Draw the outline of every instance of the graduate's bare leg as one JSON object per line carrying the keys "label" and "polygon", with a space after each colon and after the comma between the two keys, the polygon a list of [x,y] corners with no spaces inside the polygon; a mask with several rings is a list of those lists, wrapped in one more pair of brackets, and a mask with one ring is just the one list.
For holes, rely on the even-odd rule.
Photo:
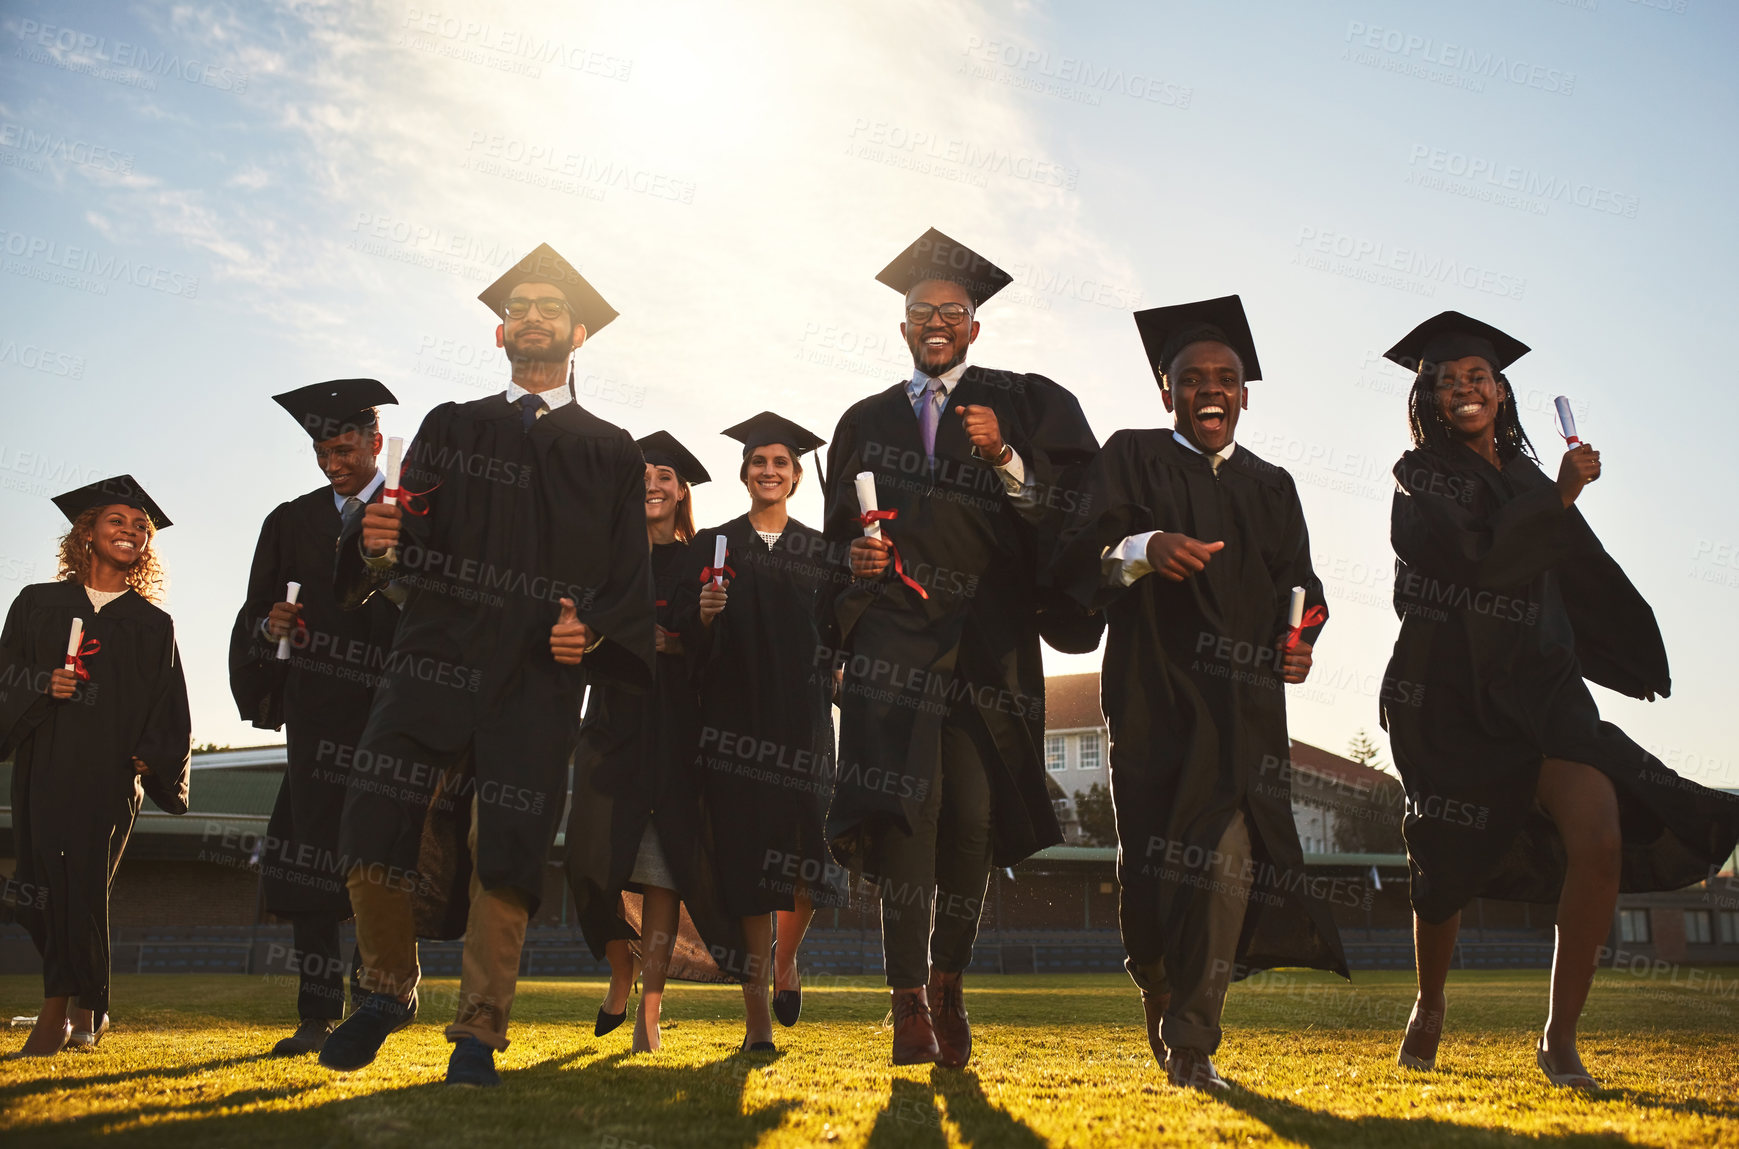
{"label": "graduate's bare leg", "polygon": [[602,1008],[608,1014],[619,1014],[624,1012],[633,986],[635,975],[635,962],[631,941],[627,939],[616,939],[606,943],[606,957],[611,969],[611,981]]}
{"label": "graduate's bare leg", "polygon": [[745,970],[748,976],[742,986],[746,1021],[745,1046],[760,1042],[772,1042],[772,1020],[770,1011],[769,978],[772,953],[772,937],[773,915],[769,913],[742,918],[747,954]]}
{"label": "graduate's bare leg", "polygon": [[72,1031],[73,1027],[69,1012],[70,996],[45,997],[34,1028],[19,1052],[19,1056],[51,1056],[59,1052],[65,1045]]}
{"label": "graduate's bare leg", "polygon": [[661,1043],[659,1024],[662,996],[679,924],[680,904],[677,892],[662,887],[648,886],[644,888],[641,930],[643,962],[641,1005],[636,1015],[631,1047],[636,1053],[659,1050]]}
{"label": "graduate's bare leg", "polygon": [[1598,949],[1606,941],[1618,895],[1621,860],[1621,838],[1616,793],[1609,778],[1589,765],[1548,757],[1542,764],[1536,796],[1553,821],[1566,848],[1567,867],[1558,907],[1549,1014],[1544,1033],[1544,1052],[1554,1072],[1561,1074],[1587,1074],[1576,1049],[1576,1028],[1596,971]]}
{"label": "graduate's bare leg", "polygon": [[1400,1063],[1415,1068],[1433,1068],[1446,1014],[1445,987],[1458,935],[1460,916],[1459,911],[1444,922],[1431,925],[1414,914],[1414,936],[1416,960],[1417,994],[1400,1051],[1411,1060]]}
{"label": "graduate's bare leg", "polygon": [[794,897],[795,910],[776,912],[777,928],[774,961],[774,983],[777,990],[791,990],[800,987],[796,963],[799,949],[814,916],[814,906],[807,889],[798,889]]}

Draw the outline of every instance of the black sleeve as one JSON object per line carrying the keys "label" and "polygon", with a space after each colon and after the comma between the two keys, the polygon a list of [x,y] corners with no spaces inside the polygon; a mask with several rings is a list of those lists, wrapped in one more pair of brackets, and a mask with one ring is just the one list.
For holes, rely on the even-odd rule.
{"label": "black sleeve", "polygon": [[610,537],[607,541],[608,571],[605,581],[579,616],[602,640],[581,662],[587,682],[594,684],[617,684],[639,689],[650,687],[653,678],[655,609],[651,560],[646,528],[644,466],[637,446],[622,432],[625,449],[615,469]]}
{"label": "black sleeve", "polygon": [[284,553],[288,542],[283,538],[287,507],[284,503],[264,520],[250,570],[247,595],[233,625],[229,650],[230,687],[241,718],[262,729],[280,729],[284,721],[283,691],[288,663],[277,660],[275,647],[260,629],[273,604],[280,602],[286,585]]}
{"label": "black sleeve", "polygon": [[[441,486],[447,481],[452,459],[463,453],[444,451],[447,414],[454,407],[449,402],[429,411],[405,454],[400,478],[401,496],[400,538],[396,553],[401,555],[412,545],[427,551],[438,514]],[[396,566],[375,567],[365,562],[361,550],[362,516],[358,515],[340,535],[334,574],[334,592],[342,609],[357,610],[401,573]]]}
{"label": "black sleeve", "polygon": [[1476,474],[1455,467],[1428,450],[1408,451],[1394,469],[1398,487],[1392,506],[1391,535],[1395,553],[1404,563],[1460,585],[1475,588],[1498,588],[1522,584],[1558,564],[1572,552],[1577,542],[1573,523],[1554,484],[1547,482],[1487,512],[1479,491],[1482,481]]}
{"label": "black sleeve", "polygon": [[145,731],[133,754],[151,769],[140,778],[144,791],[160,809],[169,814],[183,814],[189,809],[189,768],[191,753],[191,719],[183,669],[171,625],[166,629],[156,680],[146,686],[154,692]]}
{"label": "black sleeve", "polygon": [[1311,560],[1307,528],[1300,499],[1288,476],[1286,511],[1275,553],[1275,558],[1270,567],[1274,582],[1278,616],[1273,631],[1278,634],[1290,629],[1289,617],[1292,588],[1302,586],[1306,592],[1304,609],[1307,614],[1315,607],[1322,607],[1324,621],[1304,628],[1301,633],[1302,641],[1314,645],[1327,619],[1327,607],[1322,583],[1315,574]]}
{"label": "black sleeve", "polygon": [[33,609],[34,588],[26,586],[14,600],[0,634],[0,758],[6,757],[48,715],[53,699],[46,693],[50,674],[60,663],[45,664],[38,652],[29,649],[28,621]]}
{"label": "black sleeve", "polygon": [[1103,551],[1130,536],[1159,528],[1136,470],[1133,440],[1125,431],[1115,432],[1087,468],[1082,484],[1085,512],[1078,521],[1064,530],[1046,580],[1085,609],[1101,611],[1130,589],[1106,579],[1102,563]]}

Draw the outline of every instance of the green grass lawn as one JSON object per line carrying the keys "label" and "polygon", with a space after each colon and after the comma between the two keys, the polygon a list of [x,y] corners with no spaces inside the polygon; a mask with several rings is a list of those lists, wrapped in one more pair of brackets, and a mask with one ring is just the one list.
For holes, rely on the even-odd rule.
{"label": "green grass lawn", "polygon": [[[1410,974],[1362,973],[1353,987],[1322,974],[1281,972],[1233,988],[1219,1065],[1237,1088],[1223,1100],[1171,1089],[1146,1049],[1137,994],[1124,976],[968,977],[967,999],[975,1024],[975,1057],[966,1071],[888,1065],[887,996],[874,978],[811,979],[799,1027],[779,1033],[780,1054],[739,1055],[741,997],[724,988],[676,985],[667,996],[663,1052],[630,1056],[628,1026],[600,1040],[590,1033],[602,983],[575,979],[522,981],[500,1090],[443,1087],[453,981],[430,981],[420,1023],[390,1039],[378,1062],[356,1075],[331,1075],[310,1059],[276,1060],[263,1053],[290,1028],[295,988],[279,979],[238,976],[119,976],[114,992],[117,1023],[96,1052],[0,1063],[0,1143],[82,1145],[95,1133],[123,1141],[176,1146],[404,1146],[564,1144],[602,1149],[816,1145],[869,1146],[1399,1145],[1622,1144],[1739,1146],[1739,970],[1723,969],[1697,984],[1602,972],[1582,1029],[1585,1061],[1608,1088],[1592,1098],[1550,1088],[1534,1066],[1532,1047],[1547,1004],[1544,971],[1458,973],[1451,980],[1449,1031],[1433,1075],[1396,1069],[1392,1060],[1412,994]],[[41,984],[33,977],[0,977],[0,1010],[34,1014]],[[5,1034],[16,1049],[25,1031]]]}

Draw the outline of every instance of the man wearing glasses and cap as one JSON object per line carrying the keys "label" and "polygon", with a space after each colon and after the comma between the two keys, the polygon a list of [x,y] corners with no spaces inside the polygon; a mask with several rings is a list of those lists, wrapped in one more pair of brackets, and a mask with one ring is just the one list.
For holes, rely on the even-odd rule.
{"label": "man wearing glasses and cap", "polygon": [[654,612],[646,531],[642,453],[627,432],[582,410],[567,385],[570,355],[617,314],[564,258],[543,244],[482,293],[512,370],[506,393],[431,410],[410,447],[395,502],[371,505],[339,544],[337,584],[341,598],[357,605],[395,580],[407,591],[401,620],[351,772],[341,836],[368,997],[326,1043],[320,1063],[334,1069],[355,1070],[371,1062],[386,1038],[416,1014],[416,935],[466,938],[448,1083],[499,1085],[492,1055],[503,1049],[527,921],[537,910],[564,800],[585,685],[609,682],[643,690],[652,683]]}
{"label": "man wearing glasses and cap", "polygon": [[[835,856],[880,886],[887,979],[893,995],[893,1063],[965,1066],[972,1039],[962,990],[991,866],[1008,866],[1061,839],[1042,760],[1044,680],[1039,638],[1067,650],[1093,650],[1101,624],[1048,598],[1036,580],[1066,514],[1079,510],[1071,483],[1098,445],[1072,393],[1042,376],[966,366],[967,350],[979,333],[976,310],[1012,279],[989,261],[932,228],[876,277],[905,297],[903,332],[915,362],[912,377],[850,407],[839,423],[828,454],[825,533],[838,546],[849,546],[853,585],[838,595],[834,611],[844,665],[837,785],[826,828]],[[873,483],[881,517],[866,518],[859,483]],[[881,537],[865,538],[866,521]]]}
{"label": "man wearing glasses and cap", "polygon": [[[376,407],[397,403],[390,390],[374,379],[344,379],[314,384],[273,397],[312,440],[315,459],[327,483],[272,510],[262,527],[249,576],[247,597],[236,619],[229,650],[230,684],[242,718],[260,729],[287,729],[287,763],[260,860],[265,909],[293,924],[292,966],[299,978],[297,1031],[276,1044],[275,1055],[318,1053],[344,1012],[346,965],[341,954],[340,924],[352,915],[337,846],[348,772],[338,758],[353,754],[368,718],[375,677],[390,646],[399,611],[386,595],[375,595],[362,611],[342,611],[331,586],[336,546],[342,526],[359,518],[367,504],[379,501],[385,478],[375,464],[382,443]],[[286,586],[299,585],[297,602],[286,601]],[[288,658],[279,658],[280,643],[289,638]]]}

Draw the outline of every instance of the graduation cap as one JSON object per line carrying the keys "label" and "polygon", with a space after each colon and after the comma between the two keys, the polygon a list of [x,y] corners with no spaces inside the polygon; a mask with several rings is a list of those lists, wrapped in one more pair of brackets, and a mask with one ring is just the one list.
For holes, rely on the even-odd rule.
{"label": "graduation cap", "polygon": [[1013,281],[1010,275],[966,246],[931,228],[896,258],[875,277],[878,281],[905,295],[918,284],[927,280],[942,280],[956,283],[966,288],[975,309]]}
{"label": "graduation cap", "polygon": [[273,396],[273,400],[286,410],[318,444],[351,429],[363,430],[374,426],[373,408],[382,405],[397,405],[396,397],[379,381],[371,379],[341,379],[314,384]]}
{"label": "graduation cap", "polygon": [[143,511],[157,531],[173,525],[160,508],[131,475],[118,475],[54,496],[52,500],[70,522],[75,522],[80,515],[90,509],[119,504]]}
{"label": "graduation cap", "polygon": [[710,475],[696,458],[670,433],[660,430],[635,441],[642,450],[646,464],[670,467],[689,486],[710,482]]}
{"label": "graduation cap", "polygon": [[547,244],[541,244],[487,288],[478,297],[498,320],[504,319],[506,304],[516,286],[532,282],[545,283],[561,288],[572,310],[575,322],[584,327],[590,338],[619,315],[569,262]]}
{"label": "graduation cap", "polygon": [[720,433],[744,443],[743,457],[747,458],[756,447],[778,444],[787,446],[798,456],[816,449],[826,441],[797,424],[770,411],[765,411]]}
{"label": "graduation cap", "polygon": [[1237,354],[1243,366],[1245,382],[1261,380],[1260,368],[1248,322],[1239,295],[1234,295],[1134,312],[1134,318],[1157,381],[1163,382],[1167,367],[1184,348],[1195,342],[1209,341],[1224,344]]}
{"label": "graduation cap", "polygon": [[1472,356],[1484,357],[1494,372],[1500,372],[1529,351],[1529,347],[1493,326],[1454,311],[1445,311],[1418,325],[1385,354],[1385,358],[1417,373],[1428,364],[1434,365]]}

